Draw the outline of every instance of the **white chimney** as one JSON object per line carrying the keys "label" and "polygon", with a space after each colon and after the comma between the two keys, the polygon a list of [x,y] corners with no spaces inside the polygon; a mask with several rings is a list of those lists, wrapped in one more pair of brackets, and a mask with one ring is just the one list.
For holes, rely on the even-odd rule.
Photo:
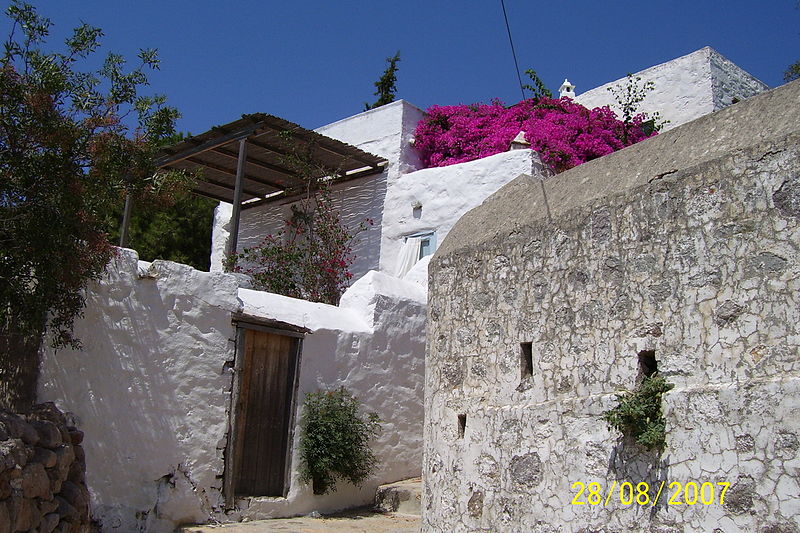
{"label": "white chimney", "polygon": [[576,86],[570,83],[568,79],[565,78],[564,82],[562,84],[559,89],[559,97],[568,97],[572,99],[576,97],[574,90]]}

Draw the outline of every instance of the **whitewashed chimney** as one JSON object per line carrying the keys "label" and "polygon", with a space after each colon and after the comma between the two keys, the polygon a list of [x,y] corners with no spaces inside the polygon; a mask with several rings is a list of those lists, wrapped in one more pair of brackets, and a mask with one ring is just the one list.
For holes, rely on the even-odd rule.
{"label": "whitewashed chimney", "polygon": [[562,84],[559,89],[559,97],[568,97],[572,99],[576,97],[574,90],[576,86],[570,83],[568,79],[565,78],[564,82]]}

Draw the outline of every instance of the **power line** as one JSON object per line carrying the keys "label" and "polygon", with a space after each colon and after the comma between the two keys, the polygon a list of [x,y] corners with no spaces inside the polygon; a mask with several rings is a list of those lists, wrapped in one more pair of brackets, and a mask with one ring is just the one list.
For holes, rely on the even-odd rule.
{"label": "power line", "polygon": [[504,0],[500,0],[504,17],[509,40],[514,61],[516,71],[523,100],[525,100],[525,95],[523,85],[513,41],[509,23],[504,2]]}

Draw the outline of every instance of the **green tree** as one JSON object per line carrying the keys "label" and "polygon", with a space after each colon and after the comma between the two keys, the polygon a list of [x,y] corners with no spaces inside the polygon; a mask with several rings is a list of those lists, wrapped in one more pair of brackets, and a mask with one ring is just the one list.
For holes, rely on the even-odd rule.
{"label": "green tree", "polygon": [[104,230],[105,216],[119,206],[127,193],[137,198],[168,198],[183,186],[187,177],[177,173],[155,174],[152,160],[162,138],[173,134],[177,110],[166,105],[164,96],[141,96],[139,90],[148,83],[146,72],[159,66],[156,50],[140,50],[137,63],[130,69],[121,55],[109,53],[98,70],[80,68],[98,51],[102,30],[82,23],[66,40],[63,51],[44,50],[52,23],[28,4],[14,0],[6,12],[12,23],[0,63],[0,406],[24,411],[35,399],[39,347],[44,333],[49,332],[54,346],[81,346],[72,333],[74,320],[82,314],[87,283],[100,277],[115,252]]}
{"label": "green tree", "polygon": [[[166,205],[162,202],[145,201],[133,206],[129,227],[127,246],[136,250],[140,259],[147,261],[160,259],[173,261],[190,265],[200,270],[209,270],[214,209],[218,205],[218,201],[192,194],[188,191],[184,191]],[[110,242],[119,244],[124,205],[121,204],[107,216],[106,226]],[[167,146],[180,142],[192,134],[180,132],[163,139],[160,145]]]}
{"label": "green tree", "polygon": [[[214,208],[219,204],[215,200],[187,193],[181,195],[169,206],[141,202],[133,207],[130,223],[127,246],[136,250],[141,260],[150,261],[161,259],[187,264],[204,271],[209,270]],[[123,210],[121,205],[108,218],[108,232],[110,243],[119,243],[120,223]]]}
{"label": "green tree", "polygon": [[789,82],[800,78],[800,61],[797,61],[788,67],[784,74],[784,81]]}
{"label": "green tree", "polygon": [[365,110],[374,109],[394,101],[395,99],[397,77],[396,73],[399,69],[396,64],[400,61],[400,50],[395,55],[386,59],[387,67],[378,81],[374,83],[377,90],[374,95],[378,96],[378,100],[372,104],[365,103]]}

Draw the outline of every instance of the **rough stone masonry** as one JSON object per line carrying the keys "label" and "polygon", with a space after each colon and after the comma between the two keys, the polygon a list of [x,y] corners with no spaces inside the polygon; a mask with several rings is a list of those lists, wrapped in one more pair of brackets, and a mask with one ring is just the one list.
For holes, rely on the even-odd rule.
{"label": "rough stone masonry", "polygon": [[65,417],[51,402],[34,406],[29,414],[23,416],[0,409],[0,533],[30,532],[43,533],[84,533],[90,531],[89,516],[89,493],[85,483],[85,458],[82,447],[83,433],[68,424]]}
{"label": "rough stone masonry", "polygon": [[[428,340],[426,363],[423,530],[466,532],[800,532],[800,167],[800,82],[794,82],[547,180],[521,175],[464,217],[451,232],[430,264]],[[667,444],[662,452],[644,450],[607,426],[601,415],[617,403],[615,392],[633,389],[643,373],[641,356],[654,356],[659,373],[675,387],[663,396]],[[629,499],[626,482],[637,496],[639,483],[648,483],[647,497]]]}

